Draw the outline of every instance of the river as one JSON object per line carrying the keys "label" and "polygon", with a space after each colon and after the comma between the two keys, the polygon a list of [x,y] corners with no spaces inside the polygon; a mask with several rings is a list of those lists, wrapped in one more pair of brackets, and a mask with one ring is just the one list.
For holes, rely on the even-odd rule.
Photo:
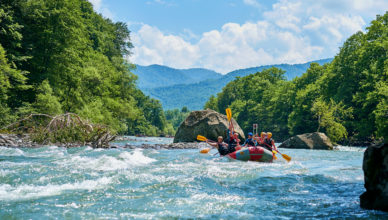
{"label": "river", "polygon": [[[273,163],[240,162],[214,156],[215,150],[206,155],[198,153],[198,150],[173,150],[113,149],[94,149],[87,147],[66,149],[52,146],[33,149],[23,148],[19,149],[0,147],[0,219],[124,219],[128,218],[151,219],[191,218],[258,219],[335,218],[357,218],[361,219],[380,218],[388,218],[388,214],[382,212],[365,210],[359,207],[359,195],[365,191],[363,185],[362,159],[365,148],[341,147],[335,151],[280,149],[293,158],[289,164],[280,157]],[[132,138],[131,144],[150,143],[168,143],[173,140],[166,138]]]}

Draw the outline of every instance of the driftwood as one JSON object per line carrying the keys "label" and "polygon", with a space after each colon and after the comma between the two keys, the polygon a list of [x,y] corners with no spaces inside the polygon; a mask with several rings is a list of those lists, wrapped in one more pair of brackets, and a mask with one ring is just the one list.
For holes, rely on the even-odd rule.
{"label": "driftwood", "polygon": [[14,132],[21,132],[30,134],[34,142],[42,144],[59,143],[64,144],[67,146],[74,146],[74,144],[81,145],[89,145],[96,148],[104,148],[109,147],[109,142],[115,139],[115,136],[111,134],[108,128],[102,125],[89,123],[90,122],[84,120],[76,114],[72,113],[63,114],[54,116],[43,114],[32,114],[22,119],[3,128],[2,130],[8,130]]}

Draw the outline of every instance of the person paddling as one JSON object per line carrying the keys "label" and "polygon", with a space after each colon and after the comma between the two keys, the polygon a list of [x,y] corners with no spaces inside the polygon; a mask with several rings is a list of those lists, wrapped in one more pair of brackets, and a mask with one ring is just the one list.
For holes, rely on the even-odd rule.
{"label": "person paddling", "polygon": [[264,147],[270,150],[270,151],[275,150],[277,150],[277,148],[276,148],[274,140],[272,138],[272,134],[271,132],[267,132],[267,134],[264,140]]}
{"label": "person paddling", "polygon": [[247,135],[248,135],[248,137],[245,142],[244,145],[245,146],[255,146],[255,144],[253,140],[253,135],[250,131]]}
{"label": "person paddling", "polygon": [[238,137],[232,132],[230,132],[230,137],[228,141],[228,149],[229,153],[231,153],[235,151],[236,151],[236,147],[238,146],[238,142],[237,141]]}
{"label": "person paddling", "polygon": [[255,135],[254,139],[256,143],[255,147],[256,146],[260,146],[260,147],[264,146],[264,139],[266,134],[265,132],[261,132],[260,136],[257,135],[259,134]]}
{"label": "person paddling", "polygon": [[217,142],[210,142],[207,140],[206,139],[206,143],[218,149],[219,154],[222,156],[224,156],[228,154],[229,153],[230,153],[228,148],[228,144],[227,144],[223,142],[223,138],[224,137],[220,136],[217,138]]}

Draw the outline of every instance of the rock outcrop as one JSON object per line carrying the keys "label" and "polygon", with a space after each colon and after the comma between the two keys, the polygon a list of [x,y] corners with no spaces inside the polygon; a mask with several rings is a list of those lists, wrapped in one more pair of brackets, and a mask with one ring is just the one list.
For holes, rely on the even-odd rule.
{"label": "rock outcrop", "polygon": [[[229,126],[229,123],[226,116],[215,111],[208,109],[207,110],[197,111],[191,112],[189,116],[182,123],[178,129],[174,139],[174,143],[183,142],[193,142],[197,141],[197,135],[202,135],[212,140],[216,140],[218,136],[223,136],[225,140],[227,134],[227,130]],[[235,120],[232,117],[232,121],[234,128],[235,132],[237,132],[241,141],[245,140],[244,134],[242,130]]]}
{"label": "rock outcrop", "polygon": [[368,147],[364,154],[363,165],[366,192],[363,193],[360,197],[360,205],[362,208],[379,210],[388,212],[388,143],[384,144],[373,146]]}
{"label": "rock outcrop", "polygon": [[315,133],[308,133],[295,136],[288,139],[282,143],[279,147],[284,148],[305,149],[310,149],[327,150],[331,150],[333,149],[333,145],[328,137],[323,133],[317,132],[313,132]]}

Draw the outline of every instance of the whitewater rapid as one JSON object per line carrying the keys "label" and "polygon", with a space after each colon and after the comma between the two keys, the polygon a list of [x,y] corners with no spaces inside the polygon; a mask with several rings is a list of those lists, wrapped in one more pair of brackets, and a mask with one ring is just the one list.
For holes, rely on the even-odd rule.
{"label": "whitewater rapid", "polygon": [[[111,219],[128,218],[153,219],[158,218],[220,218],[231,219],[240,218],[251,219],[264,218],[268,219],[319,218],[387,218],[386,214],[375,211],[369,211],[359,208],[359,196],[364,190],[363,185],[362,158],[365,148],[349,147],[340,147],[335,151],[301,150],[281,149],[293,158],[290,164],[280,158],[273,163],[240,162],[214,156],[215,151],[205,155],[199,154],[197,150],[107,149],[94,149],[87,147],[69,149],[51,146],[41,148],[31,149],[20,149],[0,147],[0,219],[9,218],[33,219],[52,218],[82,218],[86,219],[105,218]],[[171,141],[165,138],[164,142]]]}

